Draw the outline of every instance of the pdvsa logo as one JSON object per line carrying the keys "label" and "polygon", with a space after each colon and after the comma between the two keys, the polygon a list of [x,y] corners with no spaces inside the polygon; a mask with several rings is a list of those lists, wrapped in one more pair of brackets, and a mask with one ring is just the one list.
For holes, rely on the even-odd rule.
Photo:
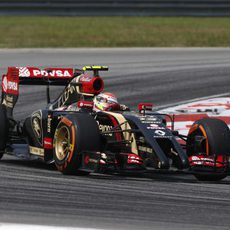
{"label": "pdvsa logo", "polygon": [[33,76],[43,76],[48,77],[46,76],[57,77],[71,77],[71,75],[68,70],[53,70],[49,71],[43,70],[33,70]]}
{"label": "pdvsa logo", "polygon": [[20,67],[18,68],[19,70],[19,76],[25,77],[29,77],[30,76],[30,72],[28,68],[26,67]]}
{"label": "pdvsa logo", "polygon": [[19,77],[72,77],[72,73],[71,69],[57,69],[53,68],[44,70],[38,69],[40,68],[28,67],[17,67],[19,70]]}

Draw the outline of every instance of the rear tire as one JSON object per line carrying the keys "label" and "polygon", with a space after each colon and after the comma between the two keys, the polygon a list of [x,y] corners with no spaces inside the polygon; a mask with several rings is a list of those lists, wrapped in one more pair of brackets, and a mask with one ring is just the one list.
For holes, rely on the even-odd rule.
{"label": "rear tire", "polygon": [[4,153],[4,151],[6,147],[8,136],[8,128],[9,130],[8,120],[6,115],[6,111],[4,106],[2,105],[0,105],[0,159],[1,159]]}
{"label": "rear tire", "polygon": [[59,171],[60,171],[64,174],[77,174],[79,175],[86,174],[78,170],[82,163],[82,159],[81,152],[86,151],[100,151],[101,146],[100,141],[100,133],[96,122],[90,115],[86,114],[71,114],[62,118],[57,127],[55,132],[54,139],[54,150],[53,148],[54,156],[54,160],[57,167]]}
{"label": "rear tire", "polygon": [[[188,156],[194,156],[200,154],[204,154],[208,156],[219,156],[217,155],[230,156],[230,133],[229,129],[227,125],[224,121],[218,119],[210,118],[205,118],[195,122],[192,126],[189,131],[188,137],[186,145],[187,153]],[[211,172],[208,174],[196,174],[194,175],[198,180],[203,181],[218,181],[223,179],[227,176],[226,172],[222,173],[216,173]],[[194,144],[199,137],[199,144]]]}

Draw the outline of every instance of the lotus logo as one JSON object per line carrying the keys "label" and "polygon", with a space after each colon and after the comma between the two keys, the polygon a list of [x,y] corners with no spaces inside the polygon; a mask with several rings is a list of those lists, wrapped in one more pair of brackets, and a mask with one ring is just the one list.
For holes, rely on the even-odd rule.
{"label": "lotus logo", "polygon": [[35,133],[38,137],[39,138],[41,138],[41,131],[40,122],[38,118],[39,117],[34,117],[32,121],[32,123],[33,129]]}

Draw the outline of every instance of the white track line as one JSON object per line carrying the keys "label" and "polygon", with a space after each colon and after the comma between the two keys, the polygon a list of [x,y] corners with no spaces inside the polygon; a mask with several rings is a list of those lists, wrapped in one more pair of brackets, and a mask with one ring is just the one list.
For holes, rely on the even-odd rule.
{"label": "white track line", "polygon": [[39,225],[20,224],[13,223],[0,223],[0,230],[98,230],[94,228],[89,228],[71,227],[63,227]]}

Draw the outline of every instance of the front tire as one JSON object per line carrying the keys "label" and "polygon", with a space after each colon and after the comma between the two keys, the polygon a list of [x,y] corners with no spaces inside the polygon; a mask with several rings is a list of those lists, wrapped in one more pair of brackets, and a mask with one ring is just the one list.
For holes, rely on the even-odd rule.
{"label": "front tire", "polygon": [[[189,131],[186,148],[187,149],[187,153],[189,156],[198,154],[197,153],[197,151],[204,153],[207,155],[230,155],[230,133],[229,129],[227,125],[224,121],[218,119],[210,118],[205,118],[195,122],[192,126]],[[193,145],[195,144],[195,140],[197,137],[201,137],[201,141],[199,147],[198,145],[199,149],[196,149],[197,146]]]}
{"label": "front tire", "polygon": [[96,122],[90,115],[86,114],[71,114],[62,118],[57,127],[55,132],[54,139],[54,150],[53,148],[54,156],[54,160],[57,167],[59,171],[60,171],[64,174],[82,174],[78,169],[80,168],[82,160],[81,152],[88,151],[100,151],[101,146],[100,141],[100,133]]}
{"label": "front tire", "polygon": [[[208,156],[214,157],[222,155],[223,156],[230,156],[230,133],[229,129],[227,125],[224,121],[218,119],[210,118],[205,118],[195,122],[192,126],[189,131],[188,137],[186,145],[187,153],[188,156],[195,156],[201,154]],[[196,173],[194,175],[198,180],[203,181],[218,181],[223,179],[227,176],[226,172],[221,173],[219,172],[213,173],[214,168],[210,168],[210,173],[206,174],[202,174]],[[192,168],[196,170],[196,166]]]}

